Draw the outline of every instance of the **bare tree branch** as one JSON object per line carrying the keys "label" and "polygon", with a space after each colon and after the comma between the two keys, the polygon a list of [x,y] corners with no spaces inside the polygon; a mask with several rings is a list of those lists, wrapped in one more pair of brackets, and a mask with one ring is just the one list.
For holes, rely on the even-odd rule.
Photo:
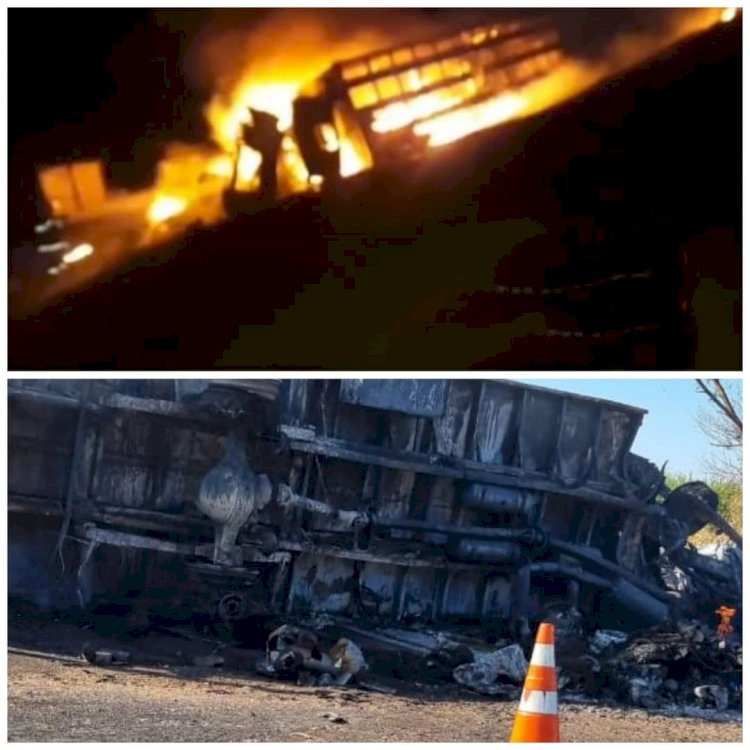
{"label": "bare tree branch", "polygon": [[743,424],[741,415],[742,405],[742,394],[733,382],[730,387],[718,379],[705,380],[695,379],[699,390],[707,397],[710,409],[700,412],[696,423],[710,441],[712,446],[722,449],[722,452],[705,459],[706,468],[720,479],[736,482],[741,481],[742,473],[742,442]]}
{"label": "bare tree branch", "polygon": [[719,379],[713,379],[709,381],[715,385],[716,393],[701,379],[695,379],[699,387],[726,417],[732,421],[742,434],[743,423]]}

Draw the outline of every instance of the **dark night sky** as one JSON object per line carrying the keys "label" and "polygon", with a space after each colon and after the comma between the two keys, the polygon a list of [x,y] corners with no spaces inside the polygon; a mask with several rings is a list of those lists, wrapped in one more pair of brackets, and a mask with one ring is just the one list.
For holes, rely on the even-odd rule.
{"label": "dark night sky", "polygon": [[[157,25],[151,11],[136,9],[85,9],[10,9],[9,14],[9,102],[11,143],[25,136],[42,133],[61,123],[92,123],[92,113],[99,112],[120,123],[120,129],[129,130],[138,122],[142,125],[160,114],[158,107],[162,99],[165,62],[174,69],[179,55],[180,35],[174,33],[165,25]],[[45,16],[43,24],[39,23],[41,13]]]}

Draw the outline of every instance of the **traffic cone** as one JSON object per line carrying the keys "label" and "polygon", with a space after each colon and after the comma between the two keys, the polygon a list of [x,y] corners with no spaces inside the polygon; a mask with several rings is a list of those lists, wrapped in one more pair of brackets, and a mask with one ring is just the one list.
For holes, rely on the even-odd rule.
{"label": "traffic cone", "polygon": [[542,623],[539,627],[519,706],[509,742],[560,742],[557,692],[557,678],[555,668],[554,645],[554,624]]}

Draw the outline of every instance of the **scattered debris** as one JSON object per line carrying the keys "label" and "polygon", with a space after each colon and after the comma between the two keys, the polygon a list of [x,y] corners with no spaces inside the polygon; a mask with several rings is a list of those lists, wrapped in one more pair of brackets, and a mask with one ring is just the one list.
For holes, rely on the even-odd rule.
{"label": "scattered debris", "polygon": [[335,669],[339,670],[340,674],[336,681],[340,685],[346,684],[359,674],[367,669],[368,667],[364,654],[357,644],[347,638],[342,638],[330,649],[329,654],[333,660]]}
{"label": "scattered debris", "polygon": [[82,654],[87,662],[101,666],[116,665],[124,665],[131,663],[131,653],[126,651],[116,650],[95,649],[87,643],[83,645]]}
{"label": "scattered debris", "polygon": [[453,672],[454,679],[461,684],[479,692],[489,695],[500,695],[516,698],[520,693],[520,686],[525,678],[528,667],[528,663],[521,648],[517,643],[489,653],[476,656],[474,662],[457,667]]}
{"label": "scattered debris", "polygon": [[266,649],[266,659],[256,664],[256,670],[259,674],[297,680],[298,684],[313,685],[346,685],[353,681],[356,676],[368,668],[363,652],[354,642],[346,638],[339,639],[328,652],[324,650],[316,633],[293,625],[286,624],[273,631],[268,637]]}
{"label": "scattered debris", "polygon": [[719,711],[724,711],[728,707],[729,699],[729,694],[727,689],[718,685],[703,685],[695,688],[694,693],[702,702],[710,707],[714,707]]}
{"label": "scattered debris", "polygon": [[348,720],[337,714],[328,712],[323,714],[322,713],[322,717],[332,723],[339,724],[347,724]]}
{"label": "scattered debris", "polygon": [[597,630],[591,638],[589,642],[589,649],[595,654],[600,654],[611,648],[620,646],[625,644],[628,639],[628,635],[622,631],[610,630]]}
{"label": "scattered debris", "polygon": [[601,664],[601,676],[597,683],[596,688],[600,697],[628,703],[649,709],[664,708],[679,705],[707,707],[720,711],[741,708],[742,644],[736,636],[728,637],[715,633],[704,623],[693,621],[676,621],[631,635],[625,643],[610,643]]}

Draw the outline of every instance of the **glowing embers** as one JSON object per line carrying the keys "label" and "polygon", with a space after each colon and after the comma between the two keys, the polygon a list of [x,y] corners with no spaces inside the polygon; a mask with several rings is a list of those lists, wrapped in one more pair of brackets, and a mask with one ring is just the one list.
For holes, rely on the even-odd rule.
{"label": "glowing embers", "polygon": [[160,224],[184,212],[187,207],[187,202],[185,199],[167,195],[157,195],[149,207],[147,214],[148,221],[153,226]]}
{"label": "glowing embers", "polygon": [[428,138],[428,146],[438,146],[450,143],[482,130],[507,122],[522,114],[526,106],[526,99],[518,93],[508,92],[492,98],[434,118],[414,126],[414,134]]}
{"label": "glowing embers", "polygon": [[376,132],[381,133],[393,131],[457,106],[463,102],[477,95],[477,83],[472,79],[454,84],[429,93],[423,94],[407,100],[395,102],[375,111],[373,115],[372,129]]}

